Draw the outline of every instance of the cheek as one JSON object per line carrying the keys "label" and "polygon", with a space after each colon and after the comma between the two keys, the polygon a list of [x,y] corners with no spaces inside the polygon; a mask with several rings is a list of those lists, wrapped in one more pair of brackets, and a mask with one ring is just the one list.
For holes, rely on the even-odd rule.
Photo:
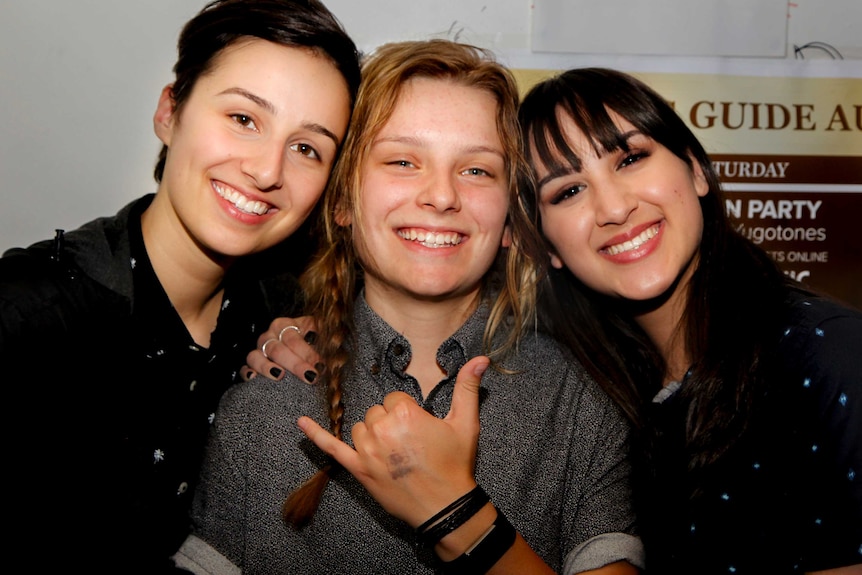
{"label": "cheek", "polygon": [[551,210],[542,210],[542,233],[548,240],[559,255],[563,260],[567,260],[567,253],[577,250],[586,245],[589,238],[589,231],[585,226],[584,220],[578,216],[577,212],[573,210],[553,209]]}
{"label": "cheek", "polygon": [[415,197],[414,190],[412,183],[391,176],[376,170],[367,170],[361,180],[361,191],[359,195],[359,201],[365,211],[388,212],[409,201]]}
{"label": "cheek", "polygon": [[284,180],[291,183],[291,187],[297,192],[300,197],[299,201],[314,203],[323,195],[328,178],[328,173],[319,168],[309,169],[305,169],[301,167],[298,169],[292,169],[286,165],[284,171]]}
{"label": "cheek", "polygon": [[694,202],[687,221],[691,222],[691,231],[694,241],[694,250],[696,251],[702,240],[704,224],[702,210],[698,202]]}
{"label": "cheek", "polygon": [[503,235],[503,242],[507,236],[511,240],[506,223],[508,219],[509,205],[508,196],[505,191],[501,191],[485,194],[480,191],[476,194],[468,193],[462,195],[462,209],[470,212],[482,229],[489,233],[499,233]]}
{"label": "cheek", "polygon": [[578,267],[582,267],[586,262],[590,261],[590,234],[591,228],[586,220],[578,215],[577,211],[573,210],[554,211],[550,212],[543,212],[542,223],[542,232],[554,250],[550,253],[551,265],[558,269],[565,267],[576,273]]}
{"label": "cheek", "polygon": [[175,127],[172,136],[172,145],[169,149],[169,153],[182,158],[183,166],[195,166],[205,169],[210,166],[240,158],[245,155],[243,148],[220,131],[203,129],[189,123],[185,123]]}

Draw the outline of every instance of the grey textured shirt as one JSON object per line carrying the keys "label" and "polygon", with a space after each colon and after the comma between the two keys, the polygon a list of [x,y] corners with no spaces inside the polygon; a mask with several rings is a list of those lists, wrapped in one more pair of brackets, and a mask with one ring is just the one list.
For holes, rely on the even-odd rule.
{"label": "grey textured shirt", "polygon": [[[291,491],[314,474],[326,458],[295,425],[298,416],[309,415],[328,428],[322,386],[311,386],[290,375],[279,383],[261,378],[237,385],[225,394],[215,420],[203,476],[194,505],[195,531],[177,558],[180,564],[200,573],[230,572],[228,560],[245,573],[428,574],[440,568],[432,551],[418,546],[412,528],[387,514],[346,470],[335,471],[312,522],[299,532],[283,524],[280,506]],[[535,333],[524,340],[517,355],[504,364],[518,373],[507,375],[489,368],[482,380],[480,394],[480,430],[475,479],[535,551],[559,573],[574,573],[623,559],[642,566],[642,546],[636,535],[630,494],[627,425],[609,398],[549,337]],[[480,354],[487,309],[484,305],[438,349],[437,358],[448,376],[423,400],[417,381],[404,373],[412,355],[409,343],[377,315],[360,296],[355,317],[359,343],[344,391],[345,441],[351,443],[350,429],[372,405],[381,403],[388,392],[400,390],[410,394],[431,413],[442,418],[448,413],[457,372],[467,359]]]}

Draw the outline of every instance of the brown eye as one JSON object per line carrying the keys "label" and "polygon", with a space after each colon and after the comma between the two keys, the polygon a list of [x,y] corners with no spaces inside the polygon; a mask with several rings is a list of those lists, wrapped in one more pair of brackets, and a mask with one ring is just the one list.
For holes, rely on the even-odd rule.
{"label": "brown eye", "polygon": [[648,156],[648,154],[641,152],[626,155],[620,164],[620,167],[625,167],[633,164]]}
{"label": "brown eye", "polygon": [[236,123],[245,128],[253,130],[257,129],[253,119],[249,116],[244,114],[233,114],[229,116],[236,122]]}
{"label": "brown eye", "polygon": [[580,192],[586,188],[586,186],[581,184],[575,185],[567,186],[551,197],[549,202],[553,205],[556,205],[575,196]]}
{"label": "brown eye", "polygon": [[297,152],[302,155],[314,159],[320,159],[319,153],[311,146],[307,144],[303,143],[290,145],[290,149]]}

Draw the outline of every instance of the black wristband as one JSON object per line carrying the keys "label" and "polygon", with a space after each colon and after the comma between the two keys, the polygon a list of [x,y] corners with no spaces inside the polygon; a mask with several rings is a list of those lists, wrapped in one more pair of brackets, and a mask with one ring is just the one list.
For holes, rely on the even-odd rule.
{"label": "black wristband", "polygon": [[443,563],[444,572],[448,575],[477,575],[487,573],[512,546],[516,538],[516,531],[501,511],[497,510],[497,517],[494,523],[482,538],[463,554],[452,561]]}
{"label": "black wristband", "polygon": [[433,525],[458,508],[462,506],[482,490],[478,483],[472,490],[454,501],[446,507],[419,526],[417,527],[415,531],[420,534],[428,530]]}
{"label": "black wristband", "polygon": [[445,536],[461,526],[481,509],[489,500],[489,496],[478,484],[475,488],[448,506],[443,510],[427,521],[416,530],[420,539],[425,546],[432,548]]}

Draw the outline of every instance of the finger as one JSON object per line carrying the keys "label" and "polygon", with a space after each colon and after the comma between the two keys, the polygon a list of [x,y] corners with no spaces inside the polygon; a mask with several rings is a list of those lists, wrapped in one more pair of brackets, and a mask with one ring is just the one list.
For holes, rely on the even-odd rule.
{"label": "finger", "polygon": [[418,402],[413,397],[406,393],[401,391],[395,391],[387,394],[384,399],[383,406],[387,412],[393,411],[398,405],[403,403],[408,405],[413,404],[418,405]]}
{"label": "finger", "polygon": [[240,369],[240,373],[242,381],[248,381],[257,375],[257,372],[250,367],[250,366],[246,364]]}
{"label": "finger", "polygon": [[307,336],[309,332],[315,333],[317,328],[316,323],[311,316],[302,316],[295,319],[293,324],[297,326],[301,329],[303,339],[308,340]]}
{"label": "finger", "polygon": [[[283,368],[276,363],[267,359],[259,348],[248,353],[246,359],[247,367],[257,373],[262,374],[268,378],[276,381],[280,380],[283,375]],[[267,353],[272,354],[276,348],[277,342],[271,342],[267,347]]]}
{"label": "finger", "polygon": [[387,410],[383,405],[377,404],[370,407],[366,412],[364,419],[364,423],[368,426],[374,425],[377,422],[385,418],[387,414]]}
{"label": "finger", "polygon": [[309,329],[313,329],[313,323],[309,316],[303,316],[299,318],[283,317],[278,317],[272,321],[267,330],[259,335],[257,342],[258,347],[262,346],[264,342],[270,339],[280,339],[280,335],[284,333],[283,337],[287,337],[285,329],[292,325],[294,327],[286,331],[292,331],[297,334],[296,329],[301,333],[305,333]]}
{"label": "finger", "polygon": [[282,340],[270,339],[267,345],[267,355],[265,356],[260,349],[252,350],[247,356],[247,362],[250,367],[260,373],[264,373],[271,379],[278,380],[282,377],[284,369],[310,384],[317,380],[318,371],[304,359],[295,353],[294,348],[287,342],[298,341],[301,345],[310,349],[310,347],[298,337],[289,337],[287,333],[297,334],[292,329],[283,335]]}
{"label": "finger", "polygon": [[477,356],[468,361],[460,370],[456,379],[451,407],[446,419],[454,421],[478,422],[479,402],[479,393],[481,378],[491,362],[487,356]]}
{"label": "finger", "polygon": [[306,316],[297,320],[290,320],[295,323],[287,323],[277,331],[275,336],[279,339],[281,343],[289,349],[296,358],[297,372],[289,366],[283,365],[287,369],[303,378],[305,369],[315,369],[315,365],[320,362],[320,356],[312,344],[316,339],[316,333],[309,331],[305,326],[313,327],[310,317]]}
{"label": "finger", "polygon": [[358,455],[354,449],[328,432],[312,419],[306,416],[301,416],[297,422],[299,427],[303,432],[314,444],[341,464],[346,469],[355,475],[359,472],[360,463]]}

